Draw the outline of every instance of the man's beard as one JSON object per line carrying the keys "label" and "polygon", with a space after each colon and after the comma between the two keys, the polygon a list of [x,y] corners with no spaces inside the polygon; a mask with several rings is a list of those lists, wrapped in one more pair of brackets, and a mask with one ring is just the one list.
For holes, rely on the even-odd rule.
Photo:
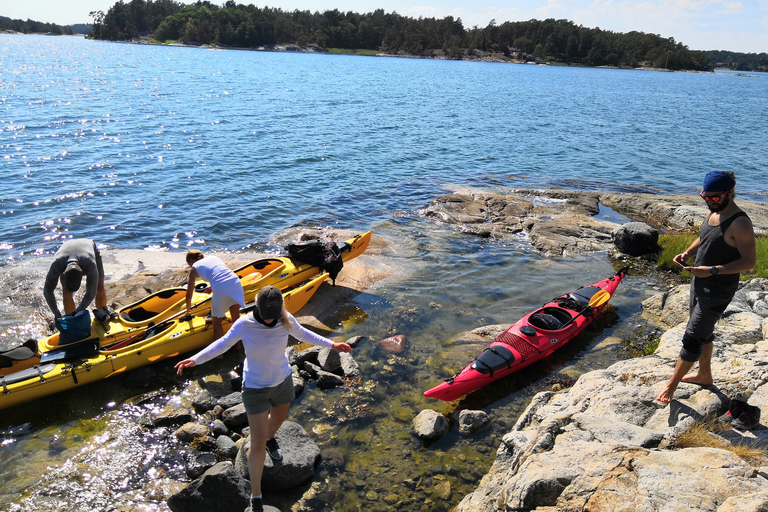
{"label": "man's beard", "polygon": [[713,213],[717,213],[723,211],[730,203],[730,198],[727,194],[723,196],[719,202],[712,204],[714,203],[707,202],[708,209]]}

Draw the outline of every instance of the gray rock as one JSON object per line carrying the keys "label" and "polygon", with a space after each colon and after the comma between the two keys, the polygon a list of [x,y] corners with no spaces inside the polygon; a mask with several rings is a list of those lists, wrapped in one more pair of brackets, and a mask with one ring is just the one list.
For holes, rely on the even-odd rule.
{"label": "gray rock", "polygon": [[[294,393],[295,399],[299,397],[303,394],[305,387],[305,381],[296,367],[292,367],[292,375],[291,375],[294,387]],[[296,368],[296,370],[293,369]]]}
{"label": "gray rock", "polygon": [[210,428],[195,422],[188,422],[175,431],[174,435],[181,441],[185,443],[189,443],[193,441],[197,438],[201,438],[210,434]]}
{"label": "gray rock", "polygon": [[196,479],[203,475],[206,471],[212,467],[217,463],[217,459],[213,453],[195,450],[191,450],[187,456],[185,466],[185,473],[190,480]]}
{"label": "gray rock", "polygon": [[242,403],[242,393],[238,391],[239,392],[233,392],[225,396],[218,399],[217,404],[224,408],[225,410],[235,406]]}
{"label": "gray rock", "polygon": [[293,366],[299,364],[297,363],[298,359],[298,353],[294,345],[286,348],[286,352],[287,358],[288,356],[289,365]]}
{"label": "gray rock", "polygon": [[209,469],[199,478],[190,483],[186,488],[171,497],[167,502],[168,506],[172,512],[208,512],[212,510],[223,511],[242,511],[249,505],[250,493],[250,483],[235,470],[231,462],[226,461],[218,463]]}
{"label": "gray rock", "polygon": [[347,353],[340,353],[341,368],[345,376],[360,376],[362,373],[360,367],[351,354]]}
{"label": "gray rock", "polygon": [[322,348],[318,353],[318,364],[323,371],[334,373],[341,370],[341,360],[340,353],[330,348]]}
{"label": "gray rock", "polygon": [[212,422],[210,426],[211,434],[216,437],[223,435],[229,435],[230,429],[219,419],[217,419]]}
{"label": "gray rock", "polygon": [[195,394],[192,398],[192,405],[196,412],[203,413],[213,409],[217,405],[217,400],[208,390],[202,389],[201,391]]}
{"label": "gray rock", "polygon": [[[265,460],[264,472],[262,478],[262,486],[277,491],[295,488],[311,480],[320,461],[321,453],[319,448],[302,427],[295,422],[285,421],[275,436],[280,446],[283,458],[281,462],[275,463],[268,455]],[[242,445],[235,462],[236,469],[243,478],[248,479],[247,457],[250,450],[250,439],[248,439]]]}
{"label": "gray rock", "polygon": [[232,460],[236,457],[239,450],[237,444],[229,437],[225,435],[221,435],[216,438],[216,443],[218,447],[218,452],[223,458]]}
{"label": "gray rock", "polygon": [[412,425],[415,432],[420,438],[426,441],[435,441],[444,435],[450,429],[450,425],[447,419],[437,411],[429,409],[425,409],[418,414],[412,421]]}
{"label": "gray rock", "polygon": [[641,256],[646,254],[656,252],[658,245],[659,231],[642,222],[630,222],[617,227],[612,233],[613,241],[617,249],[623,253],[633,256]]}
{"label": "gray rock", "polygon": [[181,425],[193,421],[193,415],[188,408],[181,404],[176,402],[168,402],[161,412],[154,419],[154,425],[158,427]]}
{"label": "gray rock", "polygon": [[320,370],[318,371],[316,376],[317,380],[317,387],[320,389],[329,389],[337,387],[342,387],[346,385],[344,378],[338,375],[328,372]]}
{"label": "gray rock", "polygon": [[309,374],[311,379],[317,379],[318,374],[323,370],[316,364],[306,361],[303,365],[304,370]]}
{"label": "gray rock", "polygon": [[232,430],[237,430],[238,428],[248,424],[247,416],[244,405],[240,403],[224,411],[221,418],[225,425]]}
{"label": "gray rock", "polygon": [[297,366],[300,368],[304,367],[308,362],[314,365],[318,365],[318,355],[322,347],[316,346],[312,346],[298,353],[296,361]]}
{"label": "gray rock", "polygon": [[350,345],[353,349],[357,347],[365,338],[365,336],[355,336],[345,341],[347,342],[346,343]]}
{"label": "gray rock", "polygon": [[579,429],[590,433],[593,438],[603,443],[613,443],[644,447],[645,448],[657,447],[661,442],[664,437],[664,432],[655,432],[649,429],[632,424],[619,421],[613,418],[607,419],[605,417],[590,414],[580,413],[572,416],[573,424]]}
{"label": "gray rock", "polygon": [[470,434],[479,430],[491,422],[488,414],[480,410],[462,410],[459,414],[459,431],[464,434]]}
{"label": "gray rock", "polygon": [[[707,434],[713,446],[674,449],[675,440],[693,425],[718,416],[727,410],[733,398],[748,399],[750,404],[768,411],[768,340],[763,329],[764,319],[753,312],[737,310],[717,323],[712,364],[715,384],[707,387],[681,382],[669,406],[654,400],[673,372],[685,327],[685,320],[664,332],[655,355],[616,362],[608,368],[583,374],[565,393],[538,393],[510,432],[504,436],[492,467],[474,492],[466,496],[455,510],[462,512],[481,510],[588,510],[596,512],[619,510],[683,510],[710,511],[761,510],[767,506],[766,476],[733,453],[718,447],[726,442],[759,447],[768,441],[765,418],[757,430],[741,432],[732,429]],[[682,290],[645,303],[657,316],[672,308],[684,309],[689,295]],[[741,304],[757,304],[762,298],[752,293],[767,287],[760,279],[744,283]],[[670,475],[674,475],[675,485],[670,487]]]}
{"label": "gray rock", "polygon": [[598,197],[596,195],[586,194],[568,198],[565,203],[566,207],[571,210],[588,216],[596,216],[600,211],[600,205]]}

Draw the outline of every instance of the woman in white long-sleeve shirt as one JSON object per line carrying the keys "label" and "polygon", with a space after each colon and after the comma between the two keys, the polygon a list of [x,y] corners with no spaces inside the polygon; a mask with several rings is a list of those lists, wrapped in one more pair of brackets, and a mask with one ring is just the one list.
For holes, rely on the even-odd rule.
{"label": "woman in white long-sleeve shirt", "polygon": [[206,362],[225,352],[239,340],[243,341],[245,352],[242,393],[250,430],[250,449],[248,465],[252,490],[251,507],[252,512],[262,512],[261,479],[266,452],[275,460],[281,460],[282,456],[274,436],[286,417],[291,402],[295,396],[290,366],[286,353],[289,334],[300,341],[330,348],[340,352],[350,352],[352,347],[345,343],[336,343],[303,327],[284,309],[281,291],[273,286],[266,286],[257,295],[257,308],[250,314],[242,316],[234,323],[226,334],[195,355],[176,364],[177,373],[181,375],[184,369]]}

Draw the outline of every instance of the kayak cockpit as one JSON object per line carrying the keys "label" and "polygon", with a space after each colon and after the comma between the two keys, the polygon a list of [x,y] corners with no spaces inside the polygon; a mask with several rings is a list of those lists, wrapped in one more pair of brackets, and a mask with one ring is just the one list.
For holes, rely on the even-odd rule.
{"label": "kayak cockpit", "polygon": [[595,294],[599,291],[601,291],[601,288],[594,286],[588,286],[579,289],[571,293],[569,296],[584,305],[587,305]]}
{"label": "kayak cockpit", "polygon": [[546,307],[531,314],[528,319],[528,323],[532,326],[540,330],[555,331],[559,330],[570,324],[573,318],[571,314],[567,311],[556,307]]}
{"label": "kayak cockpit", "polygon": [[471,365],[472,369],[482,374],[489,374],[492,376],[495,371],[510,367],[515,360],[515,356],[511,350],[501,345],[495,345],[485,349]]}

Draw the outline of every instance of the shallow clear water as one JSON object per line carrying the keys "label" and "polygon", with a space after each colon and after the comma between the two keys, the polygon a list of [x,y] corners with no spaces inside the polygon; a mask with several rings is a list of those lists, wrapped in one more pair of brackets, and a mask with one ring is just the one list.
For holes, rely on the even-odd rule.
{"label": "shallow clear water", "polygon": [[[40,294],[46,259],[67,236],[90,237],[120,258],[126,248],[178,252],[180,262],[188,245],[216,251],[281,251],[276,238],[292,226],[328,226],[375,232],[391,241],[394,264],[410,271],[374,287],[341,308],[327,324],[339,333],[369,337],[354,353],[365,375],[362,389],[320,392],[310,387],[289,413],[324,449],[338,448],[347,462],[341,475],[318,474],[317,498],[305,499],[305,510],[374,510],[391,493],[405,510],[417,510],[430,499],[430,510],[447,510],[473,489],[492,462],[497,445],[535,391],[547,388],[558,372],[573,374],[608,365],[618,357],[615,339],[658,286],[650,277],[629,276],[618,290],[600,328],[573,341],[552,358],[452,405],[424,399],[420,393],[458,369],[448,341],[459,333],[485,324],[509,324],[548,299],[611,274],[617,266],[603,252],[567,260],[541,259],[524,240],[493,241],[455,233],[421,218],[415,211],[458,184],[501,190],[517,187],[557,187],[586,190],[696,192],[705,170],[736,169],[740,197],[761,201],[767,195],[768,76],[666,73],[461,62],[153,47],[62,38],[0,35],[0,154],[3,158],[0,197],[0,286],[31,290],[23,303],[0,303],[0,345],[40,336],[46,313]],[[159,367],[153,386],[138,390],[119,378],[3,412],[2,430],[29,422],[28,433],[6,439],[0,451],[0,502],[14,510],[34,510],[50,505],[51,496],[62,496],[59,505],[70,511],[87,504],[106,510],[100,490],[110,487],[113,505],[167,511],[161,495],[181,473],[178,464],[183,451],[164,432],[138,433],[134,420],[142,411],[157,407],[180,388],[169,367]],[[411,417],[427,406],[448,414],[459,408],[482,408],[492,415],[492,425],[471,436],[452,433],[426,447],[411,434]],[[409,348],[402,356],[387,356],[374,342],[392,334],[406,334]],[[432,496],[436,487],[446,481],[453,491],[447,499]],[[106,483],[83,485],[83,467]],[[21,264],[31,264],[36,271],[18,278]],[[138,406],[133,396],[150,393]]]}

